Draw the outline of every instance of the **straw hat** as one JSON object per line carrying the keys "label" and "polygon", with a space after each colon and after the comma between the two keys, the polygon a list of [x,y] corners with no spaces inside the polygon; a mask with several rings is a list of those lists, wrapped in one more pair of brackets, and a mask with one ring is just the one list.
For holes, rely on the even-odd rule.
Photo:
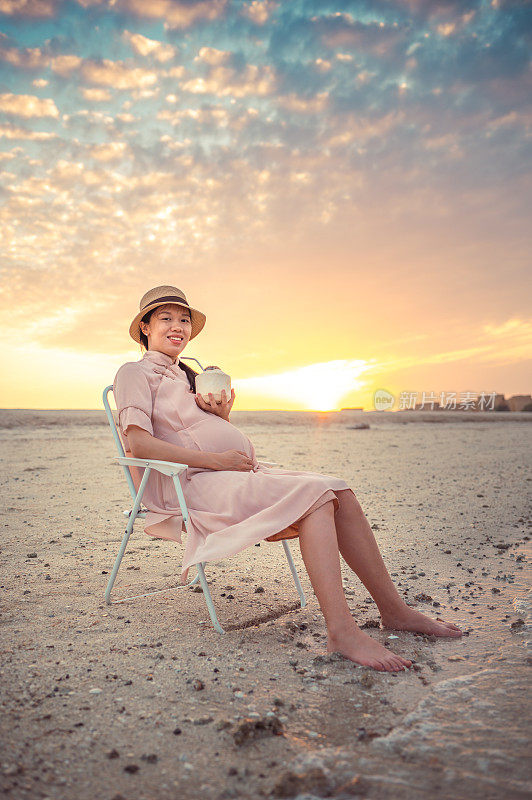
{"label": "straw hat", "polygon": [[190,339],[194,338],[202,329],[205,325],[206,317],[202,312],[194,308],[190,307],[185,295],[181,290],[174,286],[160,286],[151,289],[141,298],[139,306],[140,310],[131,323],[129,330],[130,336],[139,344],[141,331],[139,323],[146,313],[151,310],[163,305],[174,303],[189,309],[191,317],[191,334]]}

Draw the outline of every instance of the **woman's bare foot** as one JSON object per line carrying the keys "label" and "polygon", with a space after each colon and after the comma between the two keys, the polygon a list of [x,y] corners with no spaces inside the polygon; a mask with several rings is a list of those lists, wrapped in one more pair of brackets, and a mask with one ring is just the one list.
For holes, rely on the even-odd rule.
{"label": "woman's bare foot", "polygon": [[454,624],[446,621],[433,619],[412,608],[405,604],[404,609],[393,614],[381,614],[382,628],[389,629],[408,631],[430,634],[441,637],[458,637],[462,636],[462,632],[460,628]]}
{"label": "woman's bare foot", "polygon": [[360,629],[353,620],[353,624],[341,630],[328,633],[327,652],[338,652],[353,661],[361,665],[368,666],[380,671],[400,671],[412,665],[411,661],[391,652],[385,647],[381,645]]}

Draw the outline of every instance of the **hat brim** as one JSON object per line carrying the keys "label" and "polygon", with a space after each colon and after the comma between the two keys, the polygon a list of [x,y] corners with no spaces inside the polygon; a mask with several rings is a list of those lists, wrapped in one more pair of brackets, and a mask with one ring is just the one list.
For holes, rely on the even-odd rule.
{"label": "hat brim", "polygon": [[204,327],[206,320],[206,315],[200,311],[185,304],[154,301],[136,315],[131,324],[129,330],[129,334],[137,343],[141,343],[140,334],[141,336],[140,322],[146,314],[160,306],[167,305],[177,305],[186,309],[190,312],[191,318],[191,334],[190,339],[193,339]]}

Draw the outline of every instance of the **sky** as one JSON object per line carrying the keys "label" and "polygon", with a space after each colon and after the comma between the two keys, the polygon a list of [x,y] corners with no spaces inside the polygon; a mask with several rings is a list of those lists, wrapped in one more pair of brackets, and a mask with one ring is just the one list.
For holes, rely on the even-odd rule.
{"label": "sky", "polygon": [[530,259],[531,4],[507,0],[373,0],[346,2],[327,0],[199,0],[0,0],[0,266],[3,366],[0,376],[1,408],[101,408],[101,393],[123,362],[141,359],[140,349],[127,334],[142,295],[153,286],[176,285],[207,318],[206,326],[182,353],[230,373],[236,393],[234,409],[328,410],[356,406],[372,410],[374,392],[491,392],[529,395],[532,388],[532,333]]}

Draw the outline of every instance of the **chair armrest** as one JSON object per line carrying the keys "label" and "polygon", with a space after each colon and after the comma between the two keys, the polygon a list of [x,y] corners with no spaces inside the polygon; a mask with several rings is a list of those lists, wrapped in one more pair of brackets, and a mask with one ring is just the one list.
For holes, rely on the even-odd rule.
{"label": "chair armrest", "polygon": [[269,466],[279,466],[279,462],[267,461],[266,461],[262,459],[257,459],[257,460],[259,464],[263,464]]}
{"label": "chair armrest", "polygon": [[188,468],[188,465],[175,462],[171,462],[149,459],[126,457],[117,457],[112,460],[123,466],[135,466],[141,468],[150,468],[168,476],[177,476]]}

